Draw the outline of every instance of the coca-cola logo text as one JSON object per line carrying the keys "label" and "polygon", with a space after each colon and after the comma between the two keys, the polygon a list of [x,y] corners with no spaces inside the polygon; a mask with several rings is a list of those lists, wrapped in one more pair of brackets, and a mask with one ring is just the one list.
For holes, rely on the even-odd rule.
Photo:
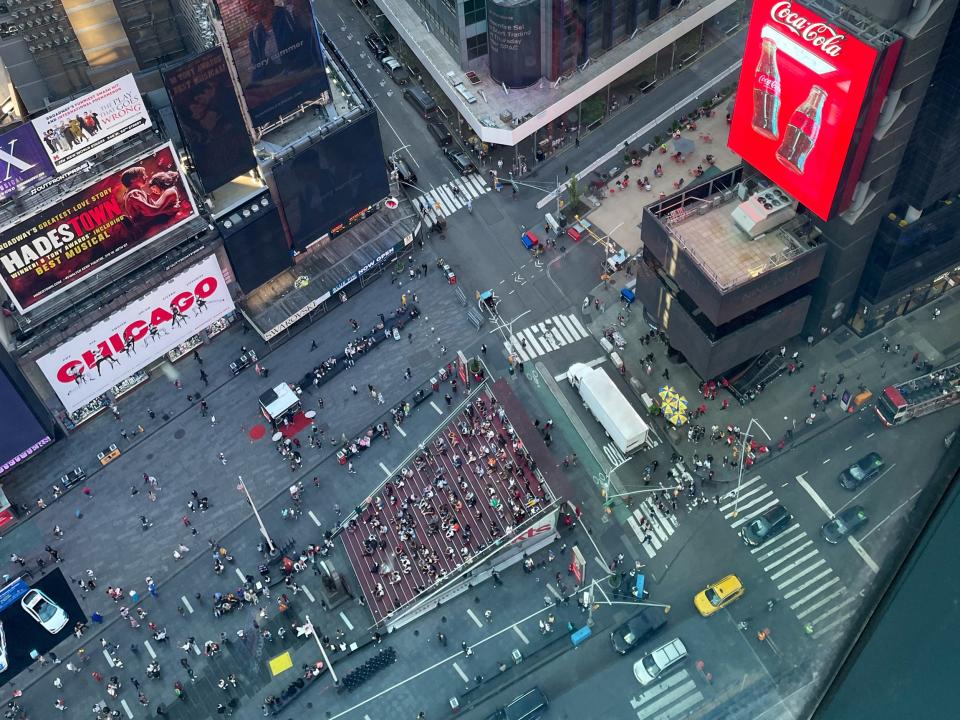
{"label": "coca-cola logo text", "polygon": [[842,41],[847,37],[824,22],[808,18],[793,10],[791,0],[784,0],[774,4],[771,8],[771,16],[773,20],[786,27],[796,35],[820,50],[827,55],[834,58],[838,57],[842,49]]}
{"label": "coca-cola logo text", "polygon": [[62,364],[57,372],[57,381],[66,384],[76,382],[78,373],[97,367],[98,359],[109,357],[124,350],[128,340],[139,341],[148,335],[151,327],[162,328],[175,320],[174,308],[181,313],[187,312],[195,303],[196,299],[209,299],[216,291],[219,285],[217,277],[207,276],[198,281],[192,291],[186,290],[175,295],[170,302],[168,307],[155,307],[150,311],[149,316],[136,319],[126,325],[122,332],[116,332],[80,354],[80,359],[71,359]]}

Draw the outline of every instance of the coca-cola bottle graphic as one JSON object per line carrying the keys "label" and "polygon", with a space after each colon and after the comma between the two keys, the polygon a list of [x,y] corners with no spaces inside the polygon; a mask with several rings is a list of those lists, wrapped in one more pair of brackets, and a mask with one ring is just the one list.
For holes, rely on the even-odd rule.
{"label": "coca-cola bottle graphic", "polygon": [[783,140],[776,154],[777,159],[789,169],[799,174],[803,174],[805,163],[816,142],[821,125],[822,113],[827,94],[823,88],[815,85],[811,89],[806,100],[794,111],[786,128]]}
{"label": "coca-cola bottle graphic", "polygon": [[777,47],[773,39],[763,38],[761,54],[755,73],[752,126],[759,133],[772,139],[778,138],[778,128],[777,124],[780,106],[780,78],[776,60]]}

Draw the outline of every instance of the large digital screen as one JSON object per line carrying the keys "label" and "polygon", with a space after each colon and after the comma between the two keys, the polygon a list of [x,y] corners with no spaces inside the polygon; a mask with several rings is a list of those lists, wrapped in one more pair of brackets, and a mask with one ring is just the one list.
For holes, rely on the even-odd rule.
{"label": "large digital screen", "polygon": [[52,441],[13,383],[2,369],[0,369],[0,427],[4,428],[0,435],[0,476],[31,456]]}
{"label": "large digital screen", "polygon": [[190,190],[183,177],[172,143],[168,143],[36,214],[30,219],[0,231],[0,282],[22,313],[30,310],[65,291],[73,284],[101,270],[189,221],[198,215]]}
{"label": "large digital screen", "polygon": [[151,120],[132,74],[128,74],[109,84],[97,89],[31,121],[37,134],[43,141],[50,159],[59,173],[121,142],[129,136],[151,127]]}
{"label": "large digital screen", "polygon": [[222,49],[214,47],[164,75],[165,80],[182,134],[203,187],[210,192],[256,166],[251,145]]}
{"label": "large digital screen", "polygon": [[347,224],[350,217],[389,196],[389,185],[376,113],[371,113],[326,136],[291,159],[274,166],[273,171],[294,248],[300,250],[343,223]]}
{"label": "large digital screen", "polygon": [[54,175],[54,168],[37,135],[33,125],[28,123],[0,135],[0,200]]}
{"label": "large digital screen", "polygon": [[259,211],[255,220],[233,233],[221,232],[224,236],[224,246],[237,282],[243,291],[249,293],[292,266],[291,252],[284,234],[277,207],[272,205],[269,209]]}
{"label": "large digital screen", "polygon": [[329,85],[319,41],[319,36],[309,0],[216,0],[218,5],[230,55],[238,77],[246,107],[253,127],[258,128],[274,122],[306,102],[323,98],[325,104],[329,99]]}
{"label": "large digital screen", "polygon": [[67,410],[71,412],[91,401],[234,309],[234,305],[215,255],[185,271],[38,359],[37,364]]}
{"label": "large digital screen", "polygon": [[828,220],[851,144],[879,52],[800,4],[786,0],[754,0],[728,143],[731,149],[818,216]]}

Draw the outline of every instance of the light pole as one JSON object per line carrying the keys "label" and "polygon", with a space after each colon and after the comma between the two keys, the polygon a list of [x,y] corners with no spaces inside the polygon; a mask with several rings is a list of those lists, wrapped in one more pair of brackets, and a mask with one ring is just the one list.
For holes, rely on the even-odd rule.
{"label": "light pole", "polygon": [[744,459],[745,455],[745,449],[747,441],[750,435],[750,429],[755,424],[763,433],[767,438],[768,442],[772,442],[771,438],[759,422],[752,417],[743,436],[739,461],[738,482],[735,492],[735,502],[732,517],[736,518],[738,514],[738,510],[737,506],[739,501],[739,494],[742,481]]}
{"label": "light pole", "polygon": [[305,615],[305,618],[309,634],[313,636],[320,650],[328,669],[335,684],[339,684],[339,681],[335,672],[332,664],[321,641],[316,632],[315,628],[308,615]]}
{"label": "light pole", "polygon": [[277,549],[272,540],[268,532],[256,506],[244,481],[242,475],[238,475],[240,489],[244,492],[256,518],[261,532],[267,543],[271,556],[277,554]]}

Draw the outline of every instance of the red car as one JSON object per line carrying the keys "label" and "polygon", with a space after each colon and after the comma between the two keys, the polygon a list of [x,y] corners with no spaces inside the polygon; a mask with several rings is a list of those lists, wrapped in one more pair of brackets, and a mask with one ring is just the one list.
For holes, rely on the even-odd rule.
{"label": "red car", "polygon": [[592,225],[587,219],[581,219],[568,228],[567,231],[568,236],[576,242],[579,242],[592,226]]}

